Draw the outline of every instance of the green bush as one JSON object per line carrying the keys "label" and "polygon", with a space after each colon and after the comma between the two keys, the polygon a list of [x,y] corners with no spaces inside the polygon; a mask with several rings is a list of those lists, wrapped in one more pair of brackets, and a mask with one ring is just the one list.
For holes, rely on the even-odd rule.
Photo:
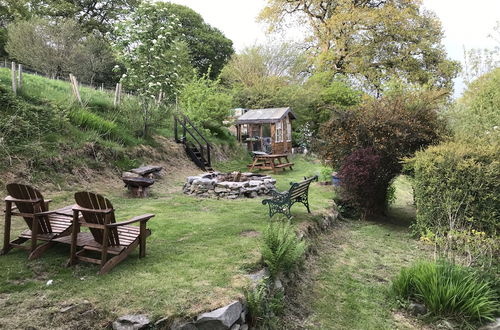
{"label": "green bush", "polygon": [[414,158],[406,163],[413,168],[414,176],[414,194],[417,210],[416,224],[414,228],[418,234],[425,234],[428,230],[439,235],[457,229],[477,230],[493,236],[500,232],[500,168],[500,150],[491,145],[485,143],[476,145],[472,145],[456,142],[451,142],[431,147],[424,151],[417,152]]}
{"label": "green bush", "polygon": [[305,242],[299,240],[294,232],[292,227],[289,223],[283,222],[276,222],[270,224],[264,233],[263,237],[264,243],[262,249],[262,254],[264,262],[268,267],[272,277],[276,277],[281,273],[290,271],[301,259],[305,251]]}
{"label": "green bush", "polygon": [[421,261],[409,268],[403,268],[400,273],[392,282],[392,291],[396,297],[405,300],[409,299],[424,303],[430,313],[435,316],[455,319],[467,322],[482,322],[492,320],[498,311],[499,301],[489,282],[481,280],[478,274],[467,268],[452,264],[443,260],[436,262]]}

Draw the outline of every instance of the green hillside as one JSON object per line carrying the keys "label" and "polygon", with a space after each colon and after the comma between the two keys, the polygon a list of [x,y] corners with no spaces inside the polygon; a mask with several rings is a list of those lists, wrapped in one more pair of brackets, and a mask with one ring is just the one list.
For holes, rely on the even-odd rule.
{"label": "green hillside", "polygon": [[[110,168],[115,169],[127,169],[141,161],[136,157],[131,160],[130,153],[139,146],[158,146],[154,140],[141,138],[142,126],[142,113],[135,97],[124,95],[122,104],[118,107],[113,106],[113,92],[101,91],[82,86],[80,90],[83,106],[73,96],[69,83],[24,73],[24,83],[16,98],[11,90],[10,70],[2,68],[0,72],[0,139],[0,172],[7,172],[13,169],[22,171],[33,181],[48,179],[56,182],[60,176],[82,166],[92,169]],[[168,117],[159,115],[155,122],[155,133],[168,137],[170,131]]]}

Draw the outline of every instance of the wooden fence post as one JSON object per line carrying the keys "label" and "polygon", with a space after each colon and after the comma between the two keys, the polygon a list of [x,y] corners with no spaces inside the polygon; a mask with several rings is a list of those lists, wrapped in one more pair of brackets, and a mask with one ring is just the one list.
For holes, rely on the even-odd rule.
{"label": "wooden fence post", "polygon": [[17,90],[16,81],[17,80],[16,73],[16,64],[17,63],[13,62],[11,64],[11,71],[12,85],[12,89],[14,94],[17,94]]}
{"label": "wooden fence post", "polygon": [[21,89],[23,85],[23,68],[22,64],[19,64],[18,67],[18,88]]}
{"label": "wooden fence post", "polygon": [[117,83],[116,86],[115,90],[114,105],[115,107],[120,104],[121,98],[121,93],[122,87],[121,83]]}
{"label": "wooden fence post", "polygon": [[75,96],[81,105],[82,105],[82,102],[78,87],[78,83],[76,78],[74,75],[70,74],[70,80],[73,92]]}

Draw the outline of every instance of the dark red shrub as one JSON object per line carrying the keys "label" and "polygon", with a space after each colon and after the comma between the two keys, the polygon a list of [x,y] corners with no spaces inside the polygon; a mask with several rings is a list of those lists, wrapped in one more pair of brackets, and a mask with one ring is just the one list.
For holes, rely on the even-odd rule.
{"label": "dark red shrub", "polygon": [[344,202],[361,210],[364,216],[383,212],[385,208],[385,199],[388,187],[392,178],[390,171],[384,166],[387,160],[380,155],[372,148],[364,148],[355,151],[345,159],[338,174],[341,181],[341,197]]}

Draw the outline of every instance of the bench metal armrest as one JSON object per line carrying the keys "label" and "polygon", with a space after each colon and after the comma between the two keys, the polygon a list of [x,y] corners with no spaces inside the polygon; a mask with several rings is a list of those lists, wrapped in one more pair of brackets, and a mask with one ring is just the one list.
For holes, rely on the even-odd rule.
{"label": "bench metal armrest", "polygon": [[117,227],[121,226],[126,225],[137,222],[145,222],[155,216],[154,214],[146,214],[138,216],[137,216],[129,220],[115,223],[107,224],[105,225],[110,228]]}

